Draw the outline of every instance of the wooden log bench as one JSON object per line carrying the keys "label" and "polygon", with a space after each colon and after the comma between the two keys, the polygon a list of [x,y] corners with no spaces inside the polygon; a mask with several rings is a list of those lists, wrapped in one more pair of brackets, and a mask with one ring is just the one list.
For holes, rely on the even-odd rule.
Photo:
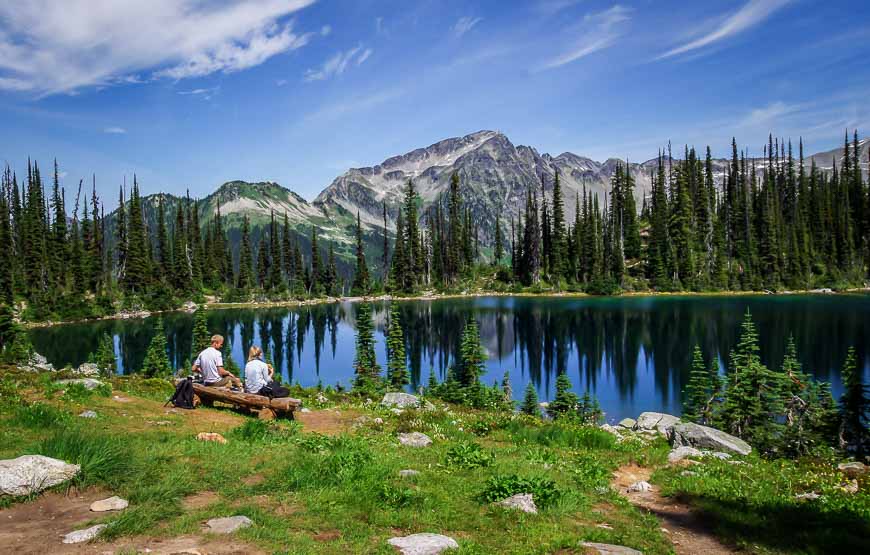
{"label": "wooden log bench", "polygon": [[265,396],[231,390],[225,387],[210,387],[195,382],[193,386],[195,395],[194,404],[202,404],[210,406],[215,402],[220,402],[257,412],[259,419],[270,420],[284,416],[292,418],[294,412],[301,404],[300,400],[288,397],[271,399]]}

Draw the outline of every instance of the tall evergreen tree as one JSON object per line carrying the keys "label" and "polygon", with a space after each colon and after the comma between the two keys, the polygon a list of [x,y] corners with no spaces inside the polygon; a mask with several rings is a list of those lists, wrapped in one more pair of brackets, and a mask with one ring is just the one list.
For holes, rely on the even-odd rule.
{"label": "tall evergreen tree", "polygon": [[380,381],[380,367],[377,363],[375,353],[371,308],[370,303],[365,302],[357,304],[356,326],[357,330],[356,343],[356,353],[354,363],[355,377],[355,387],[363,389],[377,386]]}
{"label": "tall evergreen tree", "polygon": [[840,401],[840,425],[838,435],[840,448],[848,451],[860,459],[870,452],[870,397],[868,397],[868,387],[862,383],[861,372],[856,361],[855,350],[853,346],[848,352],[841,374],[844,392]]}
{"label": "tall evergreen tree", "polygon": [[358,211],[357,217],[356,236],[356,266],[354,275],[354,279],[352,287],[352,293],[358,295],[365,295],[369,293],[369,274],[366,262],[362,234],[360,215]]}
{"label": "tall evergreen tree", "polygon": [[387,335],[387,356],[388,360],[387,369],[387,381],[390,387],[400,391],[404,386],[410,382],[407,368],[406,357],[404,332],[400,320],[398,306],[392,304],[390,312],[389,325]]}

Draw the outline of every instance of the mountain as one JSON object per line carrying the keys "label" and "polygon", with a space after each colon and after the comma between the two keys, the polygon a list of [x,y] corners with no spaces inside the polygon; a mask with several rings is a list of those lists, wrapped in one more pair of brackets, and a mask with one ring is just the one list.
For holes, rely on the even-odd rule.
{"label": "mountain", "polygon": [[[524,205],[526,192],[530,186],[540,189],[542,177],[547,198],[551,200],[554,175],[559,171],[566,215],[569,222],[573,220],[575,199],[583,190],[598,195],[603,205],[619,159],[611,158],[601,162],[569,152],[553,156],[529,146],[515,145],[501,132],[484,130],[461,137],[450,138],[385,160],[375,166],[350,169],[336,178],[311,202],[277,183],[234,181],[225,182],[212,194],[195,202],[202,224],[210,223],[219,207],[232,243],[238,243],[243,215],[249,216],[255,246],[273,212],[281,225],[285,213],[305,253],[309,247],[312,227],[316,228],[324,250],[329,243],[334,246],[341,265],[347,267],[352,263],[354,248],[354,228],[358,211],[362,221],[368,261],[371,266],[381,255],[383,216],[383,202],[387,204],[389,231],[395,233],[395,221],[407,181],[412,179],[421,200],[421,214],[446,197],[452,173],[458,173],[462,198],[480,227],[481,244],[490,246],[497,219],[508,234],[511,218],[517,218]],[[656,158],[640,163],[630,163],[629,167],[637,185],[636,193],[638,209],[642,205],[641,197],[648,193],[657,162]],[[158,198],[164,196],[169,227],[173,226],[175,205],[184,198],[166,194],[143,196],[144,211],[150,226],[155,226]],[[806,156],[807,167],[814,160],[821,169],[830,169],[833,159],[842,164],[843,148]],[[714,179],[720,185],[727,170],[729,160],[713,159]],[[866,160],[870,149],[870,139],[859,142],[862,160]],[[756,167],[763,167],[767,160],[755,159]],[[113,227],[115,215],[111,213],[108,224]]]}

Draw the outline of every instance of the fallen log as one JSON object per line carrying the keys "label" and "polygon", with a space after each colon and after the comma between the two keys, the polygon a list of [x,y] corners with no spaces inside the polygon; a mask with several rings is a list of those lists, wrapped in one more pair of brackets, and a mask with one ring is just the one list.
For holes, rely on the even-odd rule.
{"label": "fallen log", "polygon": [[194,382],[193,387],[195,395],[203,404],[210,405],[215,402],[220,402],[257,411],[260,419],[271,419],[285,415],[292,418],[292,414],[301,404],[300,400],[288,397],[269,399],[268,397],[239,391],[233,391],[225,387],[210,387]]}

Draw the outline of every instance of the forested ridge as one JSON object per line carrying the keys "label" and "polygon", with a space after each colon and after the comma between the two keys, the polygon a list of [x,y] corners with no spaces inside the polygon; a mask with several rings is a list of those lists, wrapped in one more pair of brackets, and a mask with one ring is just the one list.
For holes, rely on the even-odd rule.
{"label": "forested ridge", "polygon": [[[843,157],[824,169],[804,162],[803,145],[770,138],[761,158],[752,158],[732,140],[731,161],[723,177],[715,175],[709,146],[703,153],[686,146],[681,159],[665,149],[658,155],[649,195],[638,195],[629,164],[618,164],[607,196],[583,192],[574,197],[574,219],[568,222],[559,177],[528,187],[521,217],[498,220],[492,245],[481,246],[481,230],[460,190],[460,176],[453,174],[448,192],[424,211],[413,181],[408,180],[394,231],[388,228],[386,204],[382,227],[363,226],[357,216],[355,260],[340,264],[335,242],[325,240],[314,225],[303,242],[286,214],[273,213],[261,233],[253,234],[248,217],[243,218],[237,249],[230,241],[220,204],[205,224],[191,197],[179,200],[158,194],[156,218],[146,218],[137,178],[129,188],[121,187],[109,227],[105,200],[98,197],[94,183],[79,182],[75,192],[61,189],[56,161],[50,178],[44,179],[39,162],[28,160],[26,175],[20,176],[6,166],[0,185],[0,289],[6,319],[14,313],[27,320],[79,319],[112,314],[121,309],[169,309],[208,294],[227,301],[272,300],[385,292],[458,291],[470,289],[508,291],[579,291],[610,295],[625,291],[750,291],[862,286],[867,279],[870,256],[870,205],[858,133],[846,134]],[[355,266],[351,272],[338,271],[341,266]]]}

